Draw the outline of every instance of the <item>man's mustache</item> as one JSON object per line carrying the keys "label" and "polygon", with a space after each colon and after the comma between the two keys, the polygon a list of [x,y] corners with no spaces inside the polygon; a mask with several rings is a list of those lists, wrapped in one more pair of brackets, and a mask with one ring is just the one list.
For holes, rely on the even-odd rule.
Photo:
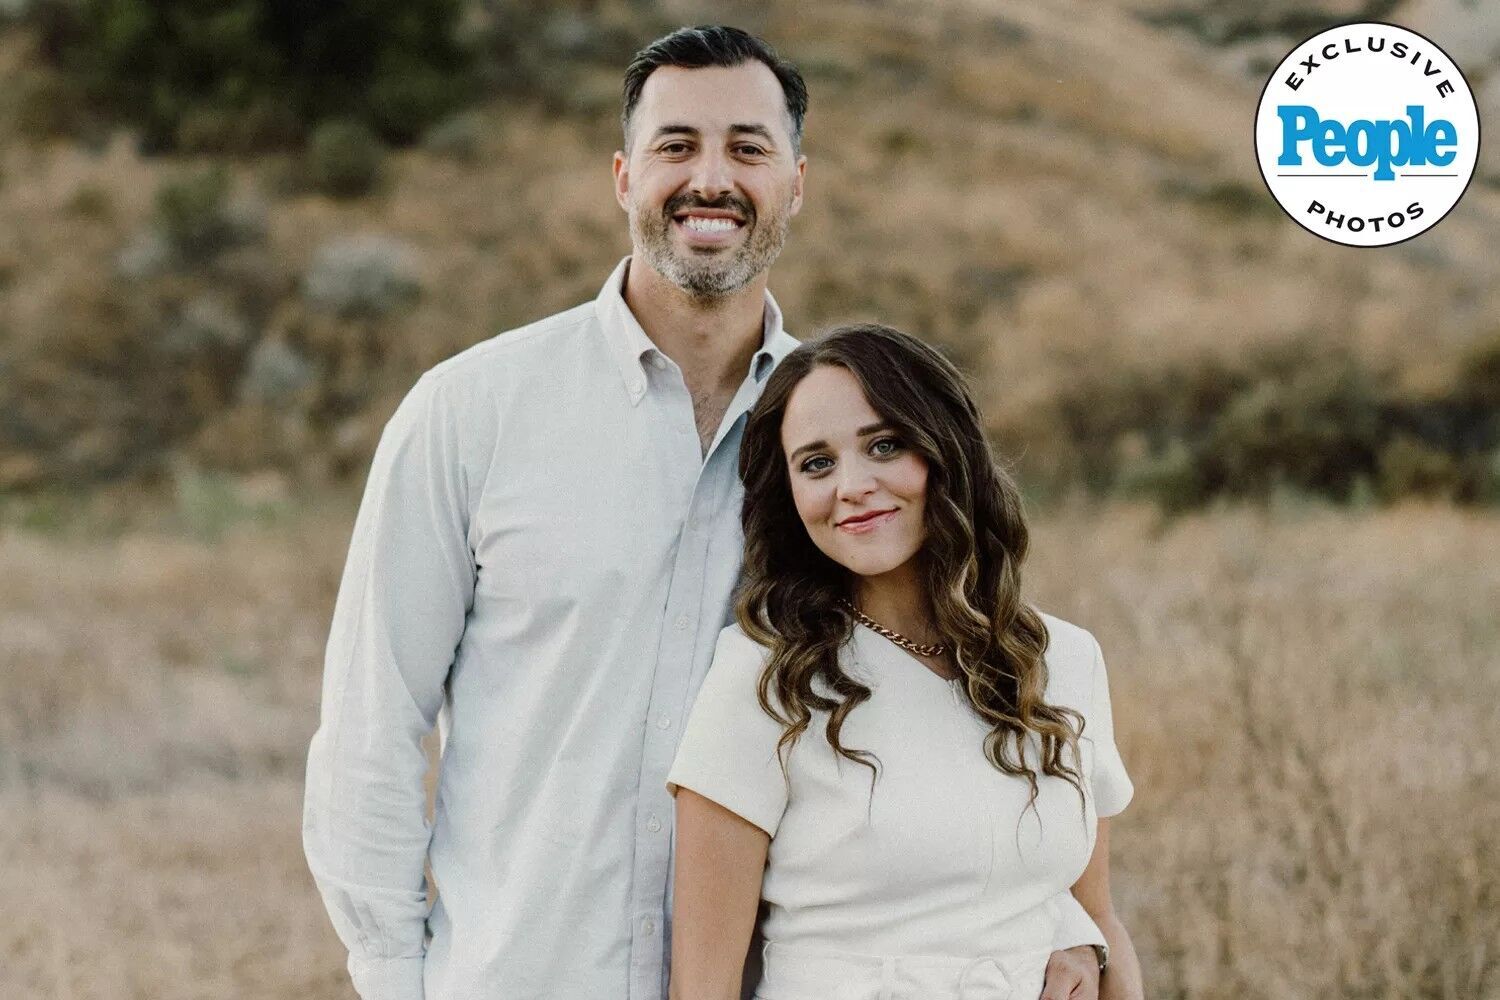
{"label": "man's mustache", "polygon": [[755,213],[751,205],[742,199],[730,195],[711,201],[689,195],[681,195],[668,200],[664,208],[664,214],[669,218],[687,209],[696,208],[727,210],[736,212],[748,223],[753,221]]}

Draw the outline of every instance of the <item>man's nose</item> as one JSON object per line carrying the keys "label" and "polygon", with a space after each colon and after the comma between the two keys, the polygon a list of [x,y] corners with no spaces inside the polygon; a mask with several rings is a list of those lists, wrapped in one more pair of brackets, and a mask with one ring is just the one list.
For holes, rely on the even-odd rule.
{"label": "man's nose", "polygon": [[695,162],[690,184],[694,193],[704,201],[716,201],[733,190],[733,182],[728,157],[720,150],[705,149]]}

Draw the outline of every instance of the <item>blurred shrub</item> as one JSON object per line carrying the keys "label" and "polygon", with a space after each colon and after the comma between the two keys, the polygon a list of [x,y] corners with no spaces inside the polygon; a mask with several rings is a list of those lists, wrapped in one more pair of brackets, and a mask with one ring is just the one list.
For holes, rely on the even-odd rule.
{"label": "blurred shrub", "polygon": [[50,485],[75,486],[120,475],[135,469],[194,421],[193,403],[181,389],[174,362],[155,353],[157,316],[151,305],[107,282],[72,285],[57,309],[45,317],[45,337],[38,337],[29,350],[12,353],[4,379],[0,379],[0,468],[7,468],[8,488],[26,489]]}
{"label": "blurred shrub", "polygon": [[242,523],[271,523],[285,514],[286,503],[258,497],[245,487],[244,480],[217,470],[203,468],[188,460],[173,460],[169,469],[174,502],[174,519],[181,530],[205,541],[217,541],[228,531]]}
{"label": "blurred shrub", "polygon": [[416,297],[419,292],[411,248],[398,240],[375,234],[366,234],[332,240],[318,249],[305,280],[304,291],[313,305],[340,316],[378,318]]}
{"label": "blurred shrub", "polygon": [[157,228],[147,227],[136,232],[120,250],[115,259],[115,269],[120,276],[132,280],[142,280],[151,278],[166,272],[176,265],[174,250],[168,240]]}
{"label": "blurred shrub", "polygon": [[228,209],[229,177],[223,167],[213,167],[167,180],[158,189],[155,201],[155,218],[162,234],[173,249],[188,260],[209,256],[233,244],[239,238],[239,232]]}
{"label": "blurred shrub", "polygon": [[1239,0],[1188,0],[1170,3],[1140,15],[1149,23],[1185,28],[1210,45],[1225,45],[1269,37],[1294,39],[1311,35],[1332,26],[1353,21],[1384,19],[1399,4],[1399,0],[1268,0],[1250,5]]}
{"label": "blurred shrub", "polygon": [[312,132],[307,151],[307,166],[309,178],[315,188],[327,194],[346,198],[362,196],[374,187],[378,179],[384,154],[384,146],[373,130],[362,122],[350,119],[334,119],[321,124]]}
{"label": "blurred shrub", "polygon": [[178,151],[186,153],[243,153],[270,148],[295,147],[304,133],[304,123],[299,120],[297,109],[285,102],[266,97],[254,99],[244,108],[218,104],[189,107],[183,113],[174,131],[172,143]]}
{"label": "blurred shrub", "polygon": [[239,401],[246,402],[285,405],[293,401],[298,394],[314,386],[319,374],[316,367],[292,346],[278,339],[267,338],[260,341],[252,351],[237,390]]}
{"label": "blurred shrub", "polygon": [[449,117],[438,123],[423,136],[422,145],[428,152],[462,162],[472,162],[478,158],[484,137],[484,119],[477,111],[467,110]]}
{"label": "blurred shrub", "polygon": [[1154,497],[1170,511],[1195,507],[1222,496],[1269,499],[1287,494],[1323,497],[1347,504],[1417,495],[1483,503],[1500,501],[1500,337],[1496,337],[1462,358],[1447,389],[1416,400],[1402,395],[1390,380],[1342,353],[1309,341],[1296,341],[1253,356],[1237,366],[1209,359],[1144,371],[1107,358],[1075,380],[1052,403],[1055,412],[1044,419],[1061,428],[1073,459],[1072,482],[1098,492],[1122,491]]}
{"label": "blurred shrub", "polygon": [[[620,73],[639,47],[682,23],[675,17],[664,15],[657,0],[476,0],[471,23],[474,44],[479,54],[479,69],[487,84],[504,93],[540,102],[553,113],[597,116],[603,104],[618,109]],[[602,67],[609,69],[602,79],[590,70]]]}
{"label": "blurred shrub", "polygon": [[69,214],[77,217],[95,220],[106,220],[114,216],[115,210],[114,200],[108,190],[92,183],[85,183],[77,188],[64,204],[64,210]]}
{"label": "blurred shrub", "polygon": [[1182,199],[1207,211],[1228,219],[1241,219],[1256,216],[1273,218],[1279,215],[1279,210],[1265,188],[1248,185],[1235,180],[1190,178],[1170,178],[1160,185],[1161,192],[1168,197]]}
{"label": "blurred shrub", "polygon": [[22,67],[11,80],[6,102],[11,107],[8,116],[19,134],[36,139],[46,138],[78,131],[84,118],[81,93],[67,78],[51,68]]}
{"label": "blurred shrub", "polygon": [[159,347],[164,354],[173,358],[193,358],[238,351],[251,341],[252,332],[246,319],[220,296],[203,294],[188,301],[173,321],[169,322],[159,342]]}
{"label": "blurred shrub", "polygon": [[331,4],[275,0],[37,0],[26,16],[39,32],[42,52],[108,116],[140,127],[145,148],[239,151],[282,146],[301,137],[307,123],[345,116],[360,119],[392,142],[412,142],[426,126],[461,104],[471,89],[471,57],[456,37],[464,0],[340,0]]}
{"label": "blurred shrub", "polygon": [[1485,455],[1479,456],[1477,463],[1477,474],[1475,478],[1479,486],[1478,493],[1475,499],[1479,502],[1500,505],[1500,447],[1497,447]]}
{"label": "blurred shrub", "polygon": [[1471,347],[1466,353],[1459,364],[1456,391],[1458,398],[1478,409],[1488,411],[1492,420],[1500,409],[1500,332]]}
{"label": "blurred shrub", "polygon": [[1215,417],[1201,444],[1201,460],[1208,490],[1266,497],[1274,487],[1285,486],[1346,501],[1357,479],[1369,473],[1378,451],[1381,434],[1379,392],[1370,376],[1342,357],[1283,372],[1270,371],[1239,391]]}
{"label": "blurred shrub", "polygon": [[1428,496],[1451,500],[1461,488],[1460,468],[1453,455],[1408,434],[1400,433],[1385,444],[1379,455],[1379,485],[1381,495],[1388,499],[1409,495]]}
{"label": "blurred shrub", "polygon": [[1205,494],[1196,454],[1181,439],[1173,439],[1160,453],[1135,456],[1121,464],[1118,476],[1118,488],[1128,495],[1144,496],[1155,499],[1167,510],[1177,511],[1189,508],[1202,502]]}

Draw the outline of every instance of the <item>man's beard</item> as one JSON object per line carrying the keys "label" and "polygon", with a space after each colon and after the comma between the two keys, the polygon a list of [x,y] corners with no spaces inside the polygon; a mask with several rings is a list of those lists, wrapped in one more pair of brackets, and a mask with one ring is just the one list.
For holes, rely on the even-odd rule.
{"label": "man's beard", "polygon": [[[634,242],[650,266],[697,301],[708,302],[723,298],[739,290],[771,266],[783,248],[789,227],[790,215],[786,209],[759,217],[748,202],[730,196],[711,203],[687,195],[668,200],[660,215],[638,209],[631,213],[631,226]],[[699,254],[673,246],[671,231],[675,214],[693,207],[731,209],[743,216],[748,235],[731,253]]]}

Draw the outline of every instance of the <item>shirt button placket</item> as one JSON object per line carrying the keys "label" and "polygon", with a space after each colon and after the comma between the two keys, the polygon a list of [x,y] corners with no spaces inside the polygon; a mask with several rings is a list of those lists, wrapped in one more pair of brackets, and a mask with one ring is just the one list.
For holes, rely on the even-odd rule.
{"label": "shirt button placket", "polygon": [[647,732],[638,814],[646,816],[637,853],[637,914],[633,990],[639,993],[630,1000],[659,1000],[654,975],[664,976],[663,946],[655,914],[665,914],[665,890],[670,857],[670,838],[661,834],[668,825],[661,819],[675,807],[664,783],[675,752],[674,714],[678,714],[694,667],[695,634],[691,626],[701,611],[693,602],[701,600],[705,577],[706,536],[702,526],[703,486],[702,478],[694,485],[668,587],[667,604],[671,628],[662,633]]}

